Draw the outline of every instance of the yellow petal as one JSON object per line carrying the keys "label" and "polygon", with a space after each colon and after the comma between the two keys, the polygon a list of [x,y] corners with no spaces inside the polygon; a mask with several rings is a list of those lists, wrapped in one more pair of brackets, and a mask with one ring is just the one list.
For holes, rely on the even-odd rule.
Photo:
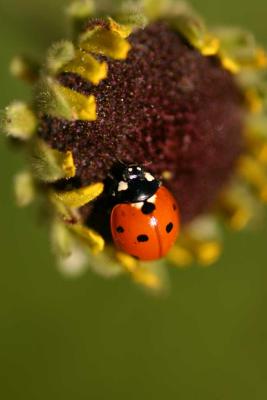
{"label": "yellow petal", "polygon": [[144,267],[139,267],[132,273],[132,277],[135,282],[142,285],[147,288],[150,289],[155,290],[157,291],[161,289],[162,283],[160,278],[150,270],[149,270]]}
{"label": "yellow petal", "polygon": [[248,186],[244,183],[234,181],[232,184],[229,184],[225,191],[221,194],[219,201],[220,212],[231,229],[239,231],[249,226],[257,224],[258,226],[258,220],[261,219],[262,212],[262,208],[260,204],[255,197]]}
{"label": "yellow petal", "polygon": [[218,219],[211,215],[207,214],[196,218],[189,224],[184,227],[182,233],[173,247],[166,256],[168,261],[173,265],[178,267],[185,268],[189,267],[194,263],[198,263],[201,265],[210,265],[216,261],[217,261],[221,251],[221,231]]}
{"label": "yellow petal", "polygon": [[95,121],[97,117],[96,114],[96,104],[95,97],[92,95],[86,96],[58,84],[59,85],[55,85],[55,89],[57,93],[57,95],[67,103],[71,111],[71,119],[80,120]]}
{"label": "yellow petal", "polygon": [[109,16],[108,20],[109,22],[109,26],[110,30],[116,33],[122,38],[126,38],[131,34],[132,30],[132,29],[129,25],[121,24],[118,23],[111,18]]}
{"label": "yellow petal", "polygon": [[266,166],[267,166],[267,142],[262,145],[258,154],[258,160],[263,164]]}
{"label": "yellow petal", "polygon": [[206,34],[203,39],[198,45],[197,43],[197,47],[204,56],[212,56],[217,54],[219,49],[220,45],[219,39],[215,37],[208,34]]}
{"label": "yellow petal", "polygon": [[87,32],[81,36],[80,41],[80,46],[86,51],[95,53],[110,57],[119,60],[127,59],[126,58],[131,47],[127,40],[122,37],[119,33],[98,26],[93,29]]}
{"label": "yellow petal", "polygon": [[63,161],[62,167],[65,174],[66,178],[70,178],[75,176],[76,170],[75,163],[74,165],[73,155],[71,151],[67,151]]}
{"label": "yellow petal", "polygon": [[198,261],[200,265],[205,266],[209,266],[215,263],[219,258],[221,254],[222,250],[222,246],[220,242],[215,241],[211,241],[209,242],[199,243],[196,247],[195,249],[197,261]]}
{"label": "yellow petal", "polygon": [[246,101],[248,105],[249,109],[251,113],[258,114],[262,112],[263,110],[263,103],[262,99],[257,92],[257,90],[256,89],[250,88],[245,91],[245,95]]}
{"label": "yellow petal", "polygon": [[221,54],[219,55],[223,66],[226,69],[230,72],[234,74],[236,74],[240,71],[240,67],[236,61],[232,58],[229,56],[224,55],[226,54]]}
{"label": "yellow petal", "polygon": [[267,202],[267,171],[265,167],[256,159],[252,157],[248,156],[244,156],[240,158],[238,169],[239,174],[253,187],[257,190],[263,202]]}
{"label": "yellow petal", "polygon": [[65,206],[64,203],[59,200],[55,195],[53,191],[48,192],[48,197],[51,203],[51,205],[53,209],[53,211],[55,211],[59,218],[61,218],[66,224],[77,223],[79,222],[81,218],[78,209]]}
{"label": "yellow petal", "polygon": [[117,251],[115,255],[117,259],[121,264],[126,272],[129,273],[134,282],[156,293],[161,293],[169,288],[168,281],[165,269],[161,262],[141,262],[137,260],[131,256],[123,252]]}
{"label": "yellow petal", "polygon": [[138,261],[136,259],[129,255],[125,253],[121,252],[117,251],[119,252],[116,252],[116,257],[118,260],[128,272],[134,272],[138,265]]}
{"label": "yellow petal", "polygon": [[256,66],[260,68],[266,68],[267,66],[267,54],[265,50],[261,48],[258,48],[256,51],[255,62],[256,60]]}
{"label": "yellow petal", "polygon": [[198,17],[192,14],[185,14],[181,13],[181,14],[173,16],[168,19],[172,27],[178,31],[189,43],[200,51],[203,55],[207,56],[211,56],[217,54],[219,47],[220,42],[218,38],[208,33],[204,24],[202,20]]}
{"label": "yellow petal", "polygon": [[103,183],[99,182],[88,186],[73,190],[69,191],[55,191],[52,195],[55,200],[61,202],[65,206],[71,208],[77,208],[81,207],[90,202],[100,195],[103,191],[104,187]]}
{"label": "yellow petal", "polygon": [[89,258],[89,265],[92,270],[99,275],[104,276],[102,277],[110,278],[123,274],[125,271],[123,267],[120,262],[116,259],[115,255],[114,246],[110,246],[106,245],[104,251],[97,254],[95,254]]}
{"label": "yellow petal", "polygon": [[67,64],[63,66],[62,71],[67,72],[75,73],[96,85],[98,85],[101,81],[107,77],[108,67],[107,62],[100,62],[96,60],[93,56],[80,50],[77,50],[75,56],[73,60]]}
{"label": "yellow petal", "polygon": [[69,229],[76,233],[83,242],[87,245],[88,245],[91,250],[94,254],[101,252],[104,248],[105,243],[103,238],[98,233],[93,230],[88,228],[85,226],[81,224],[72,224],[74,225],[69,225]]}
{"label": "yellow petal", "polygon": [[172,249],[171,249],[167,255],[167,260],[173,265],[177,267],[184,268],[186,268],[192,265],[194,261],[194,258],[192,252],[188,249],[179,244],[175,244]]}

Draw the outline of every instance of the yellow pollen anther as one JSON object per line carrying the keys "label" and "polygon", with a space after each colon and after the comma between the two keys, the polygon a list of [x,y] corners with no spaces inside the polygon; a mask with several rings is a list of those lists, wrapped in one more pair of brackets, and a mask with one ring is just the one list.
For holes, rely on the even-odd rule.
{"label": "yellow pollen anther", "polygon": [[162,175],[162,179],[167,180],[168,180],[172,179],[173,175],[171,171],[166,170],[164,171],[163,171]]}

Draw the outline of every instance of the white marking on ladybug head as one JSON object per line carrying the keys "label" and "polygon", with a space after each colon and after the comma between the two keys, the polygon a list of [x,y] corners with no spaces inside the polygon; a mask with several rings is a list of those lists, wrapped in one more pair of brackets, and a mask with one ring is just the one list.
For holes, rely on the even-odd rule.
{"label": "white marking on ladybug head", "polygon": [[137,202],[135,203],[131,203],[131,206],[137,208],[138,209],[142,209],[142,208],[144,204],[144,202]]}
{"label": "white marking on ladybug head", "polygon": [[137,170],[140,171],[143,169],[141,167],[137,167]]}
{"label": "white marking on ladybug head", "polygon": [[129,172],[132,172],[133,170],[132,166],[131,168],[130,166],[128,169]]}
{"label": "white marking on ladybug head", "polygon": [[147,202],[154,204],[155,204],[157,196],[155,193],[153,196],[151,196],[148,200],[147,198]]}
{"label": "white marking on ladybug head", "polygon": [[123,191],[128,189],[128,183],[124,181],[120,181],[118,185],[118,192]]}
{"label": "white marking on ladybug head", "polygon": [[146,180],[148,181],[152,181],[155,180],[155,179],[152,174],[148,173],[147,171],[144,175]]}

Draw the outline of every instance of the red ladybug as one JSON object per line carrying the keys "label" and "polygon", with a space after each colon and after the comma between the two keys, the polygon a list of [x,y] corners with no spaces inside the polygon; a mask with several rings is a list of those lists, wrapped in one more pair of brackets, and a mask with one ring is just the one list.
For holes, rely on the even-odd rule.
{"label": "red ladybug", "polygon": [[141,260],[156,260],[166,255],[174,243],[179,232],[180,224],[178,207],[176,201],[168,189],[161,185],[161,182],[141,167],[137,165],[131,165],[124,168],[121,180],[117,182],[113,195],[116,203],[111,214],[111,232],[116,247],[132,256]]}

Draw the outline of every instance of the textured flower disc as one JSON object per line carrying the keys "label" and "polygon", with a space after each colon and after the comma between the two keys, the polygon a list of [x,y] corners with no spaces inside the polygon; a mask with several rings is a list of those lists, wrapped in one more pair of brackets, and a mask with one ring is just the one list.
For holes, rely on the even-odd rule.
{"label": "textured flower disc", "polygon": [[[174,194],[180,206],[183,223],[188,222],[211,206],[229,177],[242,148],[242,137],[243,97],[232,75],[222,67],[218,59],[201,55],[199,51],[193,48],[176,32],[163,22],[156,22],[132,33],[128,39],[132,47],[125,60],[116,60],[101,56],[97,58],[108,62],[108,77],[95,86],[74,73],[63,73],[58,76],[60,83],[67,87],[86,95],[94,95],[96,99],[97,113],[97,121],[68,121],[42,114],[39,135],[54,148],[61,151],[72,151],[76,168],[75,184],[84,186],[92,182],[104,181],[111,169],[118,160],[143,164],[149,163],[149,170],[159,178],[166,171],[170,179],[165,182]],[[86,218],[89,214],[90,208],[85,206],[82,212]],[[99,214],[103,216],[103,208]]]}
{"label": "textured flower disc", "polygon": [[[144,0],[140,13],[133,12],[124,6],[104,12],[99,3],[92,7],[91,1],[78,0],[67,9],[74,28],[74,42],[63,40],[54,44],[49,48],[42,65],[17,56],[10,67],[14,75],[35,85],[34,96],[30,104],[15,100],[4,111],[3,130],[12,141],[20,142],[28,157],[28,164],[15,177],[15,192],[18,205],[25,206],[41,197],[46,205],[51,226],[51,243],[61,270],[76,275],[89,266],[101,275],[110,276],[126,273],[136,282],[153,290],[162,290],[166,283],[165,266],[187,267],[195,263],[204,266],[212,265],[221,255],[223,238],[222,223],[235,230],[257,225],[263,218],[263,204],[267,202],[267,95],[266,90],[267,72],[267,54],[250,33],[240,28],[220,27],[209,31],[199,16],[189,6],[179,2]],[[176,198],[181,214],[182,227],[178,239],[164,258],[156,262],[144,262],[118,250],[111,241],[110,214],[114,205],[111,194],[113,177],[128,163],[140,164],[166,185]]]}

